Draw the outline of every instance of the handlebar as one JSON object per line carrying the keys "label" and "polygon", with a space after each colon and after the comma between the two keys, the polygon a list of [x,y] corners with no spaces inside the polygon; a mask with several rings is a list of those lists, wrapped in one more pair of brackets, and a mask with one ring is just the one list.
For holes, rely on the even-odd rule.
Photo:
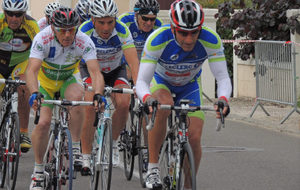
{"label": "handlebar", "polygon": [[[183,111],[187,113],[188,112],[192,112],[200,110],[205,111],[215,111],[215,108],[211,106],[190,106],[187,104],[181,104],[180,106],[176,106],[170,105],[161,104],[158,106],[159,108],[159,109],[170,110],[181,111],[181,112]],[[223,108],[221,108],[219,109],[221,117],[222,118],[218,119],[217,118],[216,131],[220,131],[222,129],[220,128],[225,128],[225,122],[223,113]],[[156,112],[157,108],[158,107],[154,108],[152,109],[155,110],[155,113],[153,110],[152,116],[146,127],[147,130],[151,130],[153,127]]]}
{"label": "handlebar", "polygon": [[0,83],[5,84],[13,84],[18,86],[21,85],[26,85],[26,82],[22,80],[16,79],[15,80],[11,79],[7,79],[1,78],[0,81]]}

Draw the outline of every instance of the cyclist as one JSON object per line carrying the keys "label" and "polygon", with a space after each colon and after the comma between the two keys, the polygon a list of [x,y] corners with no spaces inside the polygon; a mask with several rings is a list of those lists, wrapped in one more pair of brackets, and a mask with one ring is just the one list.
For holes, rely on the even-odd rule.
{"label": "cyclist", "polygon": [[50,18],[52,14],[53,11],[57,9],[60,5],[58,2],[54,2],[50,3],[46,6],[44,11],[45,17],[41,18],[38,22],[38,23],[40,30],[42,30],[48,26],[50,25]]}
{"label": "cyclist", "polygon": [[[37,100],[43,95],[45,99],[53,99],[54,93],[59,91],[62,98],[70,100],[82,100],[84,91],[78,67],[79,61],[84,57],[93,82],[93,86],[95,93],[93,100],[101,103],[102,99],[101,93],[103,92],[104,84],[103,76],[99,71],[95,48],[94,44],[90,38],[85,34],[78,30],[79,18],[78,14],[70,8],[62,6],[54,11],[51,20],[51,25],[46,28],[38,34],[34,39],[30,55],[28,67],[26,74],[26,80],[28,88],[31,93],[30,103],[35,110],[37,106]],[[52,113],[52,105],[42,104],[39,122],[32,132],[32,139],[34,151],[35,164],[30,189],[42,189],[44,185],[44,167],[43,158],[48,140],[48,136]],[[75,162],[80,154],[80,136],[83,110],[81,106],[70,108],[70,129],[72,137],[73,155]],[[38,85],[39,80],[40,86]]]}
{"label": "cyclist", "polygon": [[[17,75],[21,80],[25,80],[25,72],[28,62],[28,58],[32,41],[35,35],[39,32],[39,28],[36,22],[33,18],[26,14],[28,8],[28,4],[27,0],[2,0],[2,6],[4,13],[0,13],[0,78],[9,78],[10,76],[14,79]],[[18,101],[18,112],[20,120],[21,144],[21,152],[27,152],[31,147],[31,141],[28,135],[28,130],[29,114],[30,108],[26,100],[28,100],[30,94],[25,86],[19,86],[18,89],[19,98]],[[0,91],[2,91],[4,87],[4,83],[1,87]]]}
{"label": "cyclist", "polygon": [[[191,105],[198,106],[202,104],[201,74],[204,61],[208,59],[210,68],[218,83],[218,101],[225,103],[224,113],[226,116],[229,112],[228,100],[232,89],[230,79],[227,71],[227,67],[221,40],[217,34],[209,28],[202,25],[204,20],[204,14],[201,5],[192,0],[177,0],[171,4],[169,15],[171,22],[171,26],[163,26],[152,33],[147,40],[143,52],[136,87],[136,91],[139,98],[149,105],[154,101],[158,101],[162,104],[178,104],[180,99],[189,99],[193,102]],[[157,110],[154,128],[148,132],[149,160],[148,170],[146,178],[146,186],[150,189],[160,189],[162,185],[160,178],[160,172],[158,162],[160,146],[162,145],[165,134],[167,117],[170,113],[170,111]],[[201,138],[204,119],[204,113],[200,111],[189,113],[189,141],[193,150],[196,169],[199,167],[201,155]],[[173,100],[171,93],[175,93],[177,97]],[[185,190],[192,187],[185,186]],[[216,117],[220,117],[219,112]]]}
{"label": "cyclist", "polygon": [[[80,30],[88,34],[95,44],[97,51],[97,56],[99,65],[98,70],[100,69],[103,74],[106,85],[118,88],[129,88],[126,71],[126,67],[122,58],[124,56],[132,70],[132,74],[134,82],[136,81],[139,62],[137,54],[131,34],[126,25],[117,19],[116,17],[118,10],[116,3],[112,0],[93,0],[90,7],[91,20],[81,25]],[[127,120],[128,113],[129,109],[130,95],[126,94],[116,94],[112,94],[112,99],[115,109],[112,118],[113,154],[113,165],[117,167],[119,160],[119,152],[117,148],[117,140]],[[94,117],[93,110],[86,107],[86,113],[83,130],[81,138],[83,158],[83,162],[82,175],[86,175],[90,174],[90,155],[92,148],[93,137],[95,129],[92,125],[93,125],[92,117]],[[85,63],[81,61],[80,70],[85,82],[90,82],[89,75],[85,67]],[[85,92],[85,100],[90,100],[93,96],[93,92]]]}
{"label": "cyclist", "polygon": [[86,21],[90,19],[89,11],[90,1],[88,0],[79,0],[75,6],[75,11],[79,14],[80,20],[80,24],[81,24]]}
{"label": "cyclist", "polygon": [[134,12],[131,12],[125,13],[120,16],[119,15],[119,20],[126,24],[130,31],[133,37],[134,43],[136,47],[139,59],[141,58],[142,51],[146,40],[149,35],[156,29],[160,27],[163,23],[161,19],[157,17],[157,15],[159,11],[159,3],[155,0],[138,0],[135,4],[134,8]]}

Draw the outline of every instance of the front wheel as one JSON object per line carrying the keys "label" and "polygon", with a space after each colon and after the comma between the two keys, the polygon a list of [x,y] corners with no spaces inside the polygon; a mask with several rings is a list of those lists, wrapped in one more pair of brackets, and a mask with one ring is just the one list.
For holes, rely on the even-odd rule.
{"label": "front wheel", "polygon": [[12,119],[9,127],[11,129],[8,147],[8,154],[6,159],[7,165],[7,181],[6,183],[7,189],[12,190],[14,190],[16,185],[18,170],[19,161],[20,151],[20,133],[19,118],[17,114],[13,114],[11,118]]}
{"label": "front wheel", "polygon": [[0,160],[1,160],[0,165],[0,187],[3,188],[5,183],[6,175],[7,161],[6,163],[7,156],[5,154],[6,141],[7,133],[7,120],[8,119],[4,118],[5,119],[2,123],[0,130],[1,130],[0,133],[0,157],[1,155]]}
{"label": "front wheel", "polygon": [[92,189],[95,190],[109,190],[111,185],[112,165],[112,131],[111,122],[110,120],[106,120],[105,122],[104,120],[104,126],[101,126],[103,131],[102,135],[104,136],[98,138],[100,139],[99,143],[99,147],[96,153],[96,155],[93,161],[95,165],[94,168],[95,173],[93,173],[92,181]]}
{"label": "front wheel", "polygon": [[184,143],[180,152],[180,162],[179,162],[176,164],[180,167],[176,167],[179,168],[178,175],[176,175],[176,190],[182,190],[184,186],[185,186],[192,189],[192,190],[196,190],[196,176],[195,167],[194,158],[191,147],[189,143]]}

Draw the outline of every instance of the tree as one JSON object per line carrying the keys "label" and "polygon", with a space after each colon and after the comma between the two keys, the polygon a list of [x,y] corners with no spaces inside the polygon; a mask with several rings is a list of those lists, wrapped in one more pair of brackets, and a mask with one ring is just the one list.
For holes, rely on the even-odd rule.
{"label": "tree", "polygon": [[[290,31],[295,32],[300,32],[300,25],[298,19],[300,15],[295,15],[289,19],[285,16],[288,9],[300,9],[300,0],[252,0],[252,8],[245,8],[245,4],[244,0],[236,0],[233,2],[225,2],[218,7],[218,12],[215,16],[215,18],[218,18],[222,27],[234,30],[233,39],[238,39],[240,38],[252,40],[271,40],[290,41]],[[249,59],[251,55],[254,57],[254,43],[241,43],[234,46],[235,54],[243,60]],[[236,11],[233,7],[233,5],[242,9]]]}

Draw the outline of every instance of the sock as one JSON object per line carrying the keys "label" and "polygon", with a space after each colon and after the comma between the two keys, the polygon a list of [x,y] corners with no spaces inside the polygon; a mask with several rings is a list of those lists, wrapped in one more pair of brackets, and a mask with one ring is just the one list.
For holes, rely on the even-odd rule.
{"label": "sock", "polygon": [[91,158],[91,154],[82,154],[83,160],[86,160]]}
{"label": "sock", "polygon": [[25,135],[28,136],[28,129],[26,129],[20,128],[20,133]]}
{"label": "sock", "polygon": [[117,141],[118,140],[113,140],[113,147],[117,147],[117,143],[118,145]]}
{"label": "sock", "polygon": [[44,164],[42,163],[43,164],[39,164],[35,162],[34,167],[34,173],[43,173],[44,171]]}
{"label": "sock", "polygon": [[149,171],[153,168],[159,168],[159,164],[157,163],[149,163],[148,166],[148,171]]}
{"label": "sock", "polygon": [[80,150],[80,141],[76,142],[72,142],[72,148],[75,149],[73,148],[78,149]]}

